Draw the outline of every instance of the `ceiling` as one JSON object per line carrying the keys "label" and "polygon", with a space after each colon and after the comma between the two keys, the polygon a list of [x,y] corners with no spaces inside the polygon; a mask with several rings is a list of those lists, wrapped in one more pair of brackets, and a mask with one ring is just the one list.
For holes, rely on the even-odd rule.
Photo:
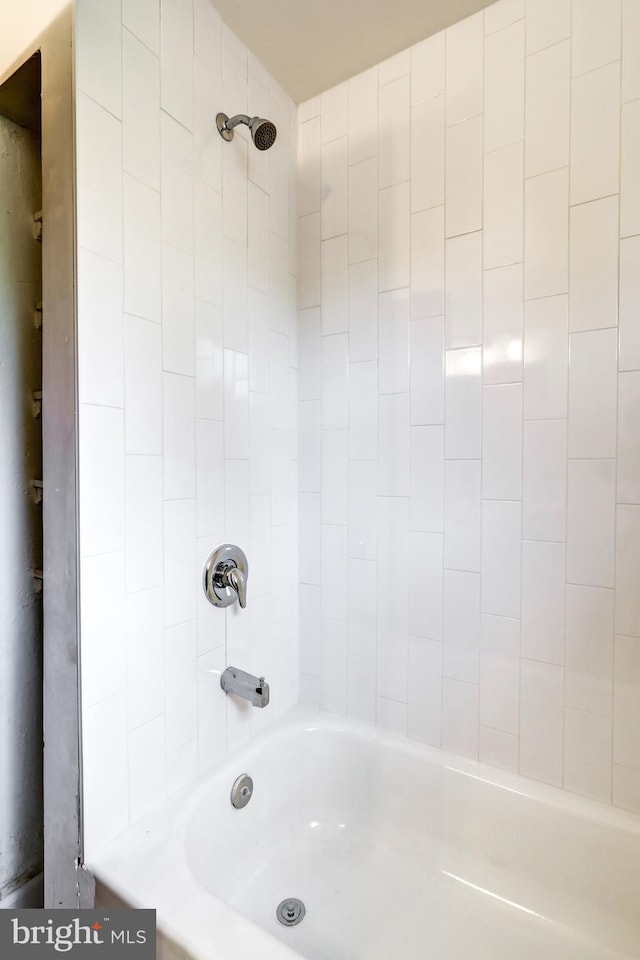
{"label": "ceiling", "polygon": [[438,31],[489,5],[494,0],[212,0],[223,18],[253,52],[292,98],[299,103],[364,70]]}

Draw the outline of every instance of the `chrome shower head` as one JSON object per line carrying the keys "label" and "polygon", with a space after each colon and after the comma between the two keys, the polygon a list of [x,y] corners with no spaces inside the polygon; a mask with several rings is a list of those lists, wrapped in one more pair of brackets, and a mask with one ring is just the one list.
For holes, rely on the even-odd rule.
{"label": "chrome shower head", "polygon": [[269,149],[275,142],[277,135],[276,127],[271,121],[258,117],[252,117],[242,114],[229,118],[225,113],[218,113],[216,119],[217,128],[221,136],[227,141],[232,141],[234,133],[234,127],[242,123],[249,127],[254,145],[261,151]]}

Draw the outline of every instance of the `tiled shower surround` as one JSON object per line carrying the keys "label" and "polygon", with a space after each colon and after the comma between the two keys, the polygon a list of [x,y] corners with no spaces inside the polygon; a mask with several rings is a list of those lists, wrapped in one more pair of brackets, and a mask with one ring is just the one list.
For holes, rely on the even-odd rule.
{"label": "tiled shower surround", "polygon": [[[77,0],[77,92],[81,599],[86,857],[297,701],[301,700],[640,812],[640,81],[640,8],[634,0],[503,0],[297,108],[203,0]],[[224,540],[238,543],[250,559],[248,607],[224,612],[208,605],[200,588],[200,566],[211,549]],[[267,153],[255,151],[243,129],[226,145],[214,130],[217,111],[266,115],[278,125],[278,143]],[[240,706],[219,690],[219,673],[228,663],[268,677],[273,701],[265,711]]]}
{"label": "tiled shower surround", "polygon": [[[205,0],[162,0],[136,0],[112,0],[79,0],[77,8],[77,98],[81,592],[85,841],[87,855],[200,773],[298,700],[295,195],[296,108]],[[249,606],[225,611],[209,605],[200,586],[202,563],[215,545],[236,542],[249,556]],[[278,144],[266,154],[247,146],[246,129],[224,144],[215,127],[216,114],[248,111],[273,119],[278,126]],[[271,705],[262,711],[226,698],[218,678],[227,663],[267,676],[271,684]]]}
{"label": "tiled shower surround", "polygon": [[301,695],[308,703],[640,813],[640,126],[640,4],[627,0],[504,0],[302,105],[299,110],[299,443]]}

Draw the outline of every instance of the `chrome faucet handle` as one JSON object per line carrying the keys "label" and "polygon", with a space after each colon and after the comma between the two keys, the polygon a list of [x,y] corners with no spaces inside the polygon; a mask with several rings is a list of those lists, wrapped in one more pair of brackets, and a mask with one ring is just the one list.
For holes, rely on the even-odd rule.
{"label": "chrome faucet handle", "polygon": [[246,587],[247,579],[244,573],[236,566],[232,566],[226,572],[226,580],[235,590],[238,596],[238,600],[241,608],[246,608]]}
{"label": "chrome faucet handle", "polygon": [[238,600],[242,608],[246,608],[247,592],[248,563],[244,552],[237,546],[230,544],[223,544],[215,549],[206,560],[203,570],[203,588],[209,602],[216,606],[226,607]]}

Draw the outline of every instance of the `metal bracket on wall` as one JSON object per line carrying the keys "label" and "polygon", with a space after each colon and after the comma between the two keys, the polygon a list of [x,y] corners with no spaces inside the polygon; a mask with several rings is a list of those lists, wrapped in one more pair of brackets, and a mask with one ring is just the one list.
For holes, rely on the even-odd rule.
{"label": "metal bracket on wall", "polygon": [[42,209],[33,215],[34,226],[33,227],[33,234],[34,238],[38,241],[42,241],[42,218],[43,220]]}
{"label": "metal bracket on wall", "polygon": [[37,301],[34,311],[34,324],[37,330],[42,330],[43,314],[43,308],[42,301]]}

